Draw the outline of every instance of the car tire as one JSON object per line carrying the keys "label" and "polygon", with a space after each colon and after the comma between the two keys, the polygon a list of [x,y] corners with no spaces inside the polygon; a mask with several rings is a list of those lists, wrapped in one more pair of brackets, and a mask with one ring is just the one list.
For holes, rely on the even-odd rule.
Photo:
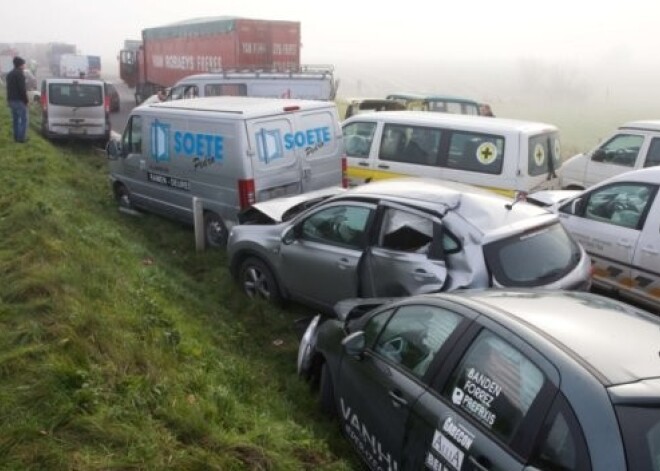
{"label": "car tire", "polygon": [[120,207],[130,209],[133,207],[130,197],[130,193],[124,184],[118,184],[115,186],[114,195],[116,200]]}
{"label": "car tire", "polygon": [[319,390],[320,407],[322,412],[329,417],[333,417],[337,416],[337,411],[334,393],[333,383],[330,371],[326,361],[324,362],[321,368]]}
{"label": "car tire", "polygon": [[222,218],[217,214],[211,211],[204,212],[204,235],[206,247],[215,248],[222,248],[226,247],[228,236],[228,230]]}
{"label": "car tire", "polygon": [[244,293],[251,298],[258,298],[263,299],[277,305],[281,305],[283,300],[276,280],[270,268],[261,260],[255,257],[250,257],[243,262],[239,271],[239,282]]}

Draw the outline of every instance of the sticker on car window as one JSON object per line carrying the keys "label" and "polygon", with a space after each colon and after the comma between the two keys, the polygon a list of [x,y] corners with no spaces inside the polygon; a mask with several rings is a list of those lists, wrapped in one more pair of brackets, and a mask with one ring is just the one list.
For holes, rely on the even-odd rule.
{"label": "sticker on car window", "polygon": [[478,371],[474,368],[470,368],[467,373],[463,387],[455,387],[452,396],[452,402],[477,418],[488,427],[492,427],[496,419],[496,414],[490,410],[493,400],[499,396],[502,390],[501,386],[496,382],[485,374]]}
{"label": "sticker on car window", "polygon": [[436,429],[432,443],[432,448],[451,466],[457,471],[461,469],[465,455],[463,451],[462,451],[445,436]]}
{"label": "sticker on car window", "polygon": [[489,165],[493,163],[497,158],[497,147],[493,143],[489,142],[484,142],[479,145],[476,151],[476,156],[479,162],[484,165]]}
{"label": "sticker on car window", "polygon": [[534,154],[533,154],[535,162],[537,166],[541,166],[544,164],[545,160],[545,150],[541,143],[537,143],[535,146],[534,150]]}

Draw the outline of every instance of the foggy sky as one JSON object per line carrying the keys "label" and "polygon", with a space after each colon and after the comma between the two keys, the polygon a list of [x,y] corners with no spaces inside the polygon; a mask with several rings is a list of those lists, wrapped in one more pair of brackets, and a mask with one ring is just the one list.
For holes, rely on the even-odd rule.
{"label": "foggy sky", "polygon": [[408,63],[424,63],[442,60],[459,60],[474,63],[531,57],[571,64],[593,63],[622,55],[636,64],[657,49],[655,32],[660,15],[660,3],[656,0],[603,1],[557,0],[550,2],[502,0],[467,0],[460,2],[409,0],[398,3],[362,0],[303,1],[285,0],[186,0],[182,2],[147,0],[82,1],[78,0],[25,0],[11,3],[0,18],[0,42],[45,42],[58,41],[76,44],[82,54],[101,55],[108,67],[115,65],[117,53],[126,39],[140,39],[142,29],[198,17],[227,15],[252,18],[300,21],[302,33],[302,61],[310,63],[354,64],[380,62],[400,67]]}
{"label": "foggy sky", "polygon": [[0,43],[63,42],[76,44],[80,53],[101,56],[103,77],[117,75],[117,56],[125,39],[141,39],[141,30],[195,18],[225,16],[301,22],[302,64],[333,64],[340,82],[338,96],[384,96],[391,92],[410,91],[461,95],[493,104],[496,115],[551,122],[560,126],[568,146],[578,149],[591,144],[626,120],[660,118],[660,95],[656,92],[660,77],[657,25],[660,20],[660,0],[555,0],[551,2],[508,0],[478,0],[448,1],[408,0],[397,2],[362,0],[299,1],[291,0],[185,0],[180,2],[157,0],[24,0],[5,5],[0,21]]}

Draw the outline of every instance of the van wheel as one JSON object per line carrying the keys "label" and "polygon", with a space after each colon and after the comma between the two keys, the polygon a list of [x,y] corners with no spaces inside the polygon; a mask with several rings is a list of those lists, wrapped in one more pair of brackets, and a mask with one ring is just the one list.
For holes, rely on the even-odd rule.
{"label": "van wheel", "polygon": [[204,215],[204,222],[205,242],[208,247],[226,247],[228,236],[228,231],[220,216],[213,212],[206,212]]}
{"label": "van wheel", "polygon": [[250,257],[243,262],[239,271],[239,281],[244,292],[251,298],[260,298],[275,304],[281,304],[282,298],[275,278],[269,267],[261,260],[254,257]]}
{"label": "van wheel", "polygon": [[115,198],[118,203],[120,207],[127,208],[127,209],[132,208],[132,204],[130,198],[130,194],[126,187],[122,184],[118,184],[115,188]]}
{"label": "van wheel", "polygon": [[320,383],[319,387],[320,393],[320,407],[322,412],[329,417],[335,417],[337,414],[337,409],[334,394],[333,383],[327,362],[324,362],[321,368]]}

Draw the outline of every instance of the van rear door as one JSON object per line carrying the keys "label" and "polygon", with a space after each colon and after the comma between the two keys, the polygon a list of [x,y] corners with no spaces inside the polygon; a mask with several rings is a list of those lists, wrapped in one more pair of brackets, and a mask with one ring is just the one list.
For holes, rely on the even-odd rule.
{"label": "van rear door", "polygon": [[48,102],[47,115],[48,130],[49,134],[76,137],[103,137],[109,132],[104,100],[105,95],[102,83],[88,83],[74,81],[59,83],[49,83],[47,95]]}
{"label": "van rear door", "polygon": [[296,194],[333,185],[341,185],[341,135],[338,135],[338,120],[332,108],[256,119],[248,122],[248,139],[253,153],[253,173],[256,201],[263,201],[277,197]]}

